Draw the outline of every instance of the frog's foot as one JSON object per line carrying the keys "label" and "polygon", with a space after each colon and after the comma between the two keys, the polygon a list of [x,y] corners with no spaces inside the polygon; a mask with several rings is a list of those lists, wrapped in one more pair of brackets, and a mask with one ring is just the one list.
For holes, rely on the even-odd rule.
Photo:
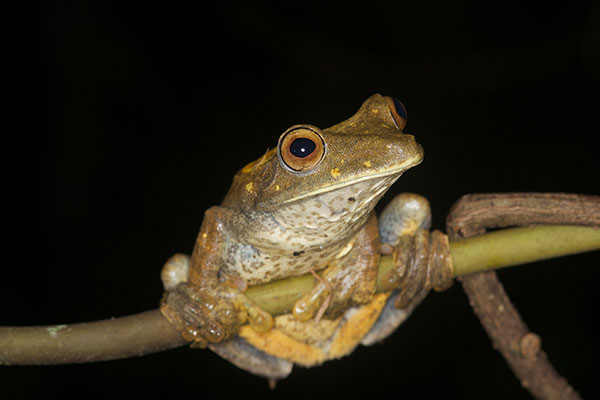
{"label": "frog's foot", "polygon": [[394,303],[397,308],[405,308],[417,297],[421,291],[433,288],[438,291],[447,289],[452,283],[452,270],[447,236],[439,231],[429,232],[431,221],[431,215],[428,201],[424,197],[409,193],[405,193],[396,197],[386,208],[380,216],[380,233],[383,244],[383,251],[392,249],[393,268],[385,278],[385,288],[389,290],[399,289],[399,293]]}
{"label": "frog's foot", "polygon": [[293,367],[293,363],[287,360],[274,356],[262,351],[251,345],[239,336],[233,338],[225,342],[207,345],[211,350],[220,356],[238,367],[256,375],[271,379],[282,379],[288,376],[291,372]]}
{"label": "frog's foot", "polygon": [[390,295],[390,292],[375,294],[369,302],[363,305],[350,307],[340,316],[334,319],[323,319],[317,323],[314,319],[306,321],[300,321],[290,314],[276,316],[274,328],[266,333],[257,333],[246,326],[241,327],[238,335],[255,348],[283,360],[287,360],[302,366],[309,367],[318,365],[328,360],[341,358],[351,353],[369,330],[378,317]]}
{"label": "frog's foot", "polygon": [[428,290],[422,290],[414,296],[410,304],[405,307],[400,309],[395,306],[394,296],[390,297],[380,315],[367,334],[362,338],[361,343],[362,345],[369,346],[379,342],[386,338],[396,330],[398,326],[404,322],[418,305],[422,302],[428,293]]}
{"label": "frog's foot", "polygon": [[235,335],[242,324],[248,322],[256,331],[263,332],[271,329],[273,322],[271,315],[262,310],[254,304],[232,284],[222,283],[212,289],[201,288],[187,282],[183,282],[165,293],[161,303],[161,311],[171,324],[175,326],[186,340],[194,342],[201,347],[205,347],[207,343],[218,343]]}

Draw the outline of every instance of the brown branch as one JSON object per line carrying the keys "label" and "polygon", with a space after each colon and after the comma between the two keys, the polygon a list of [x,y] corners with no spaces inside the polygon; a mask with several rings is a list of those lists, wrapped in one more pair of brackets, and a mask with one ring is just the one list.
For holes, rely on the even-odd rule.
{"label": "brown branch", "polygon": [[95,322],[48,326],[30,327],[0,327],[0,364],[37,365],[80,363],[109,360],[138,356],[182,346],[187,344],[176,329],[171,326],[158,309],[129,316],[104,320]]}
{"label": "brown branch", "polygon": [[456,240],[481,234],[487,229],[512,226],[520,226],[542,224],[600,226],[600,196],[559,193],[494,193],[490,194],[471,194],[461,197],[453,206],[448,215],[446,223],[449,235],[453,235],[452,240]]}
{"label": "brown branch", "polygon": [[[494,271],[469,275],[459,278],[474,310],[495,346],[501,353],[523,386],[535,397],[541,399],[580,399],[579,395],[551,365],[541,347],[541,339],[529,330],[510,300],[498,279]],[[483,194],[467,195],[460,199],[451,210],[447,220],[447,230],[451,240],[456,240],[484,233],[486,228],[540,224],[575,224],[591,226],[600,226],[600,197],[557,193],[510,193],[508,194]]]}

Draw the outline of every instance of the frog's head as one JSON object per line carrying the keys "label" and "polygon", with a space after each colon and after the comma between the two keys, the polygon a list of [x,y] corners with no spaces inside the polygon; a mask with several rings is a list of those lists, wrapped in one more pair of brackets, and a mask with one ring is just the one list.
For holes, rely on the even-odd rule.
{"label": "frog's head", "polygon": [[307,226],[317,228],[319,224],[314,221],[320,216],[332,221],[359,219],[373,209],[380,197],[403,172],[421,162],[425,153],[412,135],[404,134],[402,130],[406,123],[406,113],[402,104],[394,99],[376,94],[367,99],[355,115],[343,122],[323,130],[311,125],[295,125],[284,132],[279,139],[277,148],[271,149],[261,158],[249,164],[237,173],[232,188],[224,203],[234,204],[233,196],[237,205],[249,211],[269,212],[283,220],[296,219],[294,215],[306,222]]}

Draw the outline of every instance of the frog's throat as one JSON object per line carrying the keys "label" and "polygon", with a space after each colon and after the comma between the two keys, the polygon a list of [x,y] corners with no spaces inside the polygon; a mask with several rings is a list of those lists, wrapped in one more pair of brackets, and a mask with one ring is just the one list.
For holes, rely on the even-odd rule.
{"label": "frog's throat", "polygon": [[361,182],[393,175],[398,175],[398,177],[407,170],[421,163],[424,157],[415,158],[409,159],[403,162],[381,170],[375,173],[370,173],[348,180],[343,180],[338,183],[327,186],[318,190],[307,193],[287,200],[280,204],[287,204],[307,198],[329,192]]}

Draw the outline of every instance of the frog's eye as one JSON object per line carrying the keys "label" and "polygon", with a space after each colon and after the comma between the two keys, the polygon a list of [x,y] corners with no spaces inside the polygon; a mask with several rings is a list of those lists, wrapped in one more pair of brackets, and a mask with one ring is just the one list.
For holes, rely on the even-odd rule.
{"label": "frog's eye", "polygon": [[306,172],[317,166],[322,159],[325,152],[325,144],[321,135],[317,132],[317,128],[302,126],[293,127],[286,131],[279,139],[278,152],[279,159],[286,167],[295,172]]}
{"label": "frog's eye", "polygon": [[390,111],[392,117],[397,127],[401,130],[405,127],[407,118],[406,110],[404,106],[401,102],[394,98],[385,95],[385,99],[388,104]]}

